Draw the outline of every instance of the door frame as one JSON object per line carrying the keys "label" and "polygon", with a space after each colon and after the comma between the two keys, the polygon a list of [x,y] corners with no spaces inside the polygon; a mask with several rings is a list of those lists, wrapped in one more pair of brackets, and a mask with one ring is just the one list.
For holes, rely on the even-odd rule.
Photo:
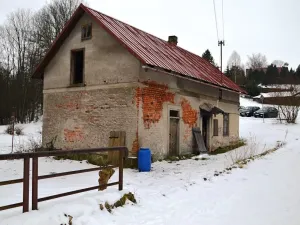
{"label": "door frame", "polygon": [[180,155],[181,151],[180,153],[181,136],[180,134],[181,130],[181,117],[182,113],[181,111],[181,107],[172,105],[169,105],[167,108],[167,113],[166,111],[167,117],[166,115],[167,121],[167,151],[167,155],[169,155],[170,149],[170,135],[169,137],[170,131],[170,112],[171,110],[178,111],[179,115],[178,122],[178,126],[177,143],[178,155]]}
{"label": "door frame", "polygon": [[[205,116],[207,119],[206,137],[206,145],[207,151],[210,151],[211,134],[211,130],[212,124],[211,126],[212,116],[208,114],[206,116],[204,113],[200,112],[201,124],[201,132],[203,135],[203,120]],[[204,141],[205,143],[205,140]]]}

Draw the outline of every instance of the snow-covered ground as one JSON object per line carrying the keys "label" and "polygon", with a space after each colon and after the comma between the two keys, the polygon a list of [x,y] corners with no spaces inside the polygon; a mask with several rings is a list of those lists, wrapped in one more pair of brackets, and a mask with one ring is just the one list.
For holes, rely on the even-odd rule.
{"label": "snow-covered ground", "polygon": [[[192,159],[170,163],[164,161],[153,163],[151,173],[140,173],[135,170],[128,169],[124,170],[124,192],[118,192],[116,186],[110,187],[104,192],[93,191],[77,195],[40,203],[38,211],[21,214],[21,208],[0,212],[0,225],[37,224],[50,225],[68,223],[64,213],[73,216],[73,225],[120,224],[143,224],[148,225],[155,224],[182,224],[233,225],[237,224],[250,225],[266,225],[299,224],[300,218],[300,196],[298,192],[300,185],[300,151],[298,147],[300,143],[300,125],[289,125],[279,124],[273,119],[265,119],[265,124],[261,119],[251,118],[240,118],[240,135],[251,142],[255,139],[257,146],[257,153],[275,146],[278,141],[285,141],[286,145],[274,153],[248,164],[245,168],[233,170],[231,174],[215,177],[213,172],[222,170],[232,163],[230,159],[230,153],[214,156],[205,156],[209,160],[196,160]],[[39,181],[39,197],[96,185],[98,177],[97,171],[83,174]],[[85,162],[65,161],[58,161],[48,158],[39,160],[39,175],[93,167]],[[112,214],[99,210],[99,204],[105,201],[113,202],[123,193],[132,191],[137,199],[138,203],[113,210]],[[22,177],[22,160],[0,161],[0,180],[14,179]],[[22,200],[21,184],[0,187],[0,205],[11,204]],[[4,129],[0,127],[0,149],[10,152],[11,136],[1,134]],[[26,126],[24,140],[29,134],[39,135],[40,123]],[[258,104],[248,99],[241,99],[241,106],[253,105]],[[111,181],[117,180],[118,174],[116,172]],[[246,147],[242,147],[237,151],[243,151]],[[207,182],[202,178],[208,178]]]}

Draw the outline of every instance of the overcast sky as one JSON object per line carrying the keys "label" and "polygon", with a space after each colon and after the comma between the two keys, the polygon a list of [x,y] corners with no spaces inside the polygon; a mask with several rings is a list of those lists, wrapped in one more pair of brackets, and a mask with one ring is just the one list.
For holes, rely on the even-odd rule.
{"label": "overcast sky", "polygon": [[[282,60],[287,62],[295,69],[300,63],[300,45],[297,41],[299,40],[300,34],[299,24],[300,20],[300,14],[298,13],[300,6],[300,0],[224,0],[224,35],[226,46],[224,47],[223,62],[223,69],[227,62],[229,57],[234,50],[238,52],[241,56],[243,64],[247,61],[247,55],[260,52],[266,55],[269,63],[275,60]],[[121,20],[161,38],[166,40],[169,35],[178,35],[178,45],[201,56],[206,49],[210,49],[216,61],[220,66],[220,50],[217,44],[218,42],[214,13],[213,0],[153,0],[149,1],[137,0],[86,0],[89,6],[99,11]],[[37,11],[47,1],[43,0],[0,0],[0,24],[3,23],[7,15],[18,8],[30,8]],[[222,0],[215,0],[216,4],[219,29],[219,38],[223,39],[221,6]]]}

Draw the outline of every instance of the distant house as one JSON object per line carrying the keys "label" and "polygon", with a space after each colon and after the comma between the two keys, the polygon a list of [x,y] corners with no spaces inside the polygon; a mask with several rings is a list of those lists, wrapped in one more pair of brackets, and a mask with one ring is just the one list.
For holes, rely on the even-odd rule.
{"label": "distant house", "polygon": [[[261,68],[257,68],[254,70],[260,71],[264,71],[262,72],[266,73],[268,68],[267,67],[263,67]],[[252,69],[246,69],[246,75],[247,77]],[[282,67],[277,67],[278,73],[280,74],[282,70]]]}
{"label": "distant house", "polygon": [[82,5],[80,5],[57,38],[54,42],[50,50],[34,72],[33,77],[43,79],[44,89],[43,144],[47,144],[56,138],[55,147],[62,149],[70,149],[108,146],[110,131],[126,131],[126,144],[131,154],[135,155],[140,147],[149,147],[155,159],[163,158],[168,155],[175,155],[191,153],[193,144],[192,127],[199,127],[203,135],[205,144],[210,151],[239,138],[239,117],[238,110],[240,93],[244,91],[208,62],[200,57],[176,45],[178,41],[177,36],[171,36],[165,41],[113,18]]}

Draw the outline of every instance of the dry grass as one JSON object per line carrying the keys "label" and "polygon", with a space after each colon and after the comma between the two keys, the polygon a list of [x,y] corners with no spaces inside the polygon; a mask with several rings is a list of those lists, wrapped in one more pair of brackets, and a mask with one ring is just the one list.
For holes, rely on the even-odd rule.
{"label": "dry grass", "polygon": [[255,136],[250,136],[249,140],[247,140],[247,145],[245,145],[245,147],[241,149],[235,149],[229,152],[228,156],[227,156],[232,164],[234,164],[238,162],[252,157],[256,155],[257,154],[257,150],[259,146],[259,144],[257,141]]}
{"label": "dry grass", "polygon": [[246,141],[243,139],[241,139],[235,142],[232,142],[230,145],[222,147],[217,148],[216,150],[209,153],[210,155],[214,155],[223,154],[227,152],[231,151],[240,147],[246,145]]}
{"label": "dry grass", "polygon": [[19,137],[19,141],[18,139],[16,146],[16,152],[21,153],[32,152],[36,152],[41,150],[42,148],[42,136],[40,135],[36,136],[30,136],[27,141],[23,141],[23,143]]}

